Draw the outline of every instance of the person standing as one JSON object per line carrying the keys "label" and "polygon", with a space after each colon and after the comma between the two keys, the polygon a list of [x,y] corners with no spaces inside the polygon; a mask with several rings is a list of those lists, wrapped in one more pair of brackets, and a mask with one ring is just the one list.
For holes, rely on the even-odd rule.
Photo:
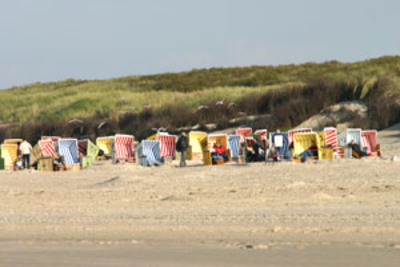
{"label": "person standing", "polygon": [[115,137],[112,142],[112,164],[116,165],[115,164],[117,163],[116,156],[115,141]]}
{"label": "person standing", "polygon": [[24,169],[30,167],[30,153],[32,149],[32,147],[30,143],[25,140],[20,144],[19,149],[22,155],[23,164],[22,164]]}
{"label": "person standing", "polygon": [[186,166],[186,162],[185,158],[186,150],[188,149],[189,145],[187,136],[186,132],[182,132],[182,133],[177,142],[176,146],[176,150],[181,153],[180,166],[181,167],[182,167]]}

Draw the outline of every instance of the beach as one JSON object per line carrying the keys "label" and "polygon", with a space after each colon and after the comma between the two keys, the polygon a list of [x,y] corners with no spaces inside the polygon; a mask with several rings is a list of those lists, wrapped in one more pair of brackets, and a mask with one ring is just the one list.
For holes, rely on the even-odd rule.
{"label": "beach", "polygon": [[368,158],[357,160],[316,161],[303,164],[287,163],[261,163],[241,165],[231,163],[221,166],[202,166],[200,162],[190,162],[188,168],[177,168],[178,162],[172,162],[160,167],[145,168],[132,164],[111,165],[108,161],[96,162],[94,166],[81,171],[55,172],[22,171],[18,172],[0,172],[0,266],[244,266],[340,266],[398,266],[400,262],[400,161],[391,161],[392,155],[400,155],[399,133],[396,128],[380,133],[383,158]]}

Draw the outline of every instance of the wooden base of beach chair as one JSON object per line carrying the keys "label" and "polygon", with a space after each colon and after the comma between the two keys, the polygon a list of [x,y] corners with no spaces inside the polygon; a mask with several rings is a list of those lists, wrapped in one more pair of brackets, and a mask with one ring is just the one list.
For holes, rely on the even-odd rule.
{"label": "wooden base of beach chair", "polygon": [[201,160],[203,158],[203,154],[201,152],[199,153],[192,153],[192,160]]}
{"label": "wooden base of beach chair", "polygon": [[212,163],[214,165],[221,165],[225,164],[225,161],[223,160],[213,160]]}
{"label": "wooden base of beach chair", "polygon": [[81,169],[81,168],[80,164],[68,164],[70,165],[66,165],[66,170],[69,171],[80,171]]}
{"label": "wooden base of beach chair", "polygon": [[53,159],[50,157],[45,157],[47,158],[43,158],[39,159],[38,164],[38,170],[41,171],[52,172],[54,169]]}

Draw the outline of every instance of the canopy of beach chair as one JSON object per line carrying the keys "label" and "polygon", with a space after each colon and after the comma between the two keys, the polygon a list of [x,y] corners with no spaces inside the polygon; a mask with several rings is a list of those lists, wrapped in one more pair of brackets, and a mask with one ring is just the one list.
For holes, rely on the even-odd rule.
{"label": "canopy of beach chair", "polygon": [[5,139],[4,142],[4,144],[15,144],[22,143],[23,141],[23,139]]}
{"label": "canopy of beach chair", "polygon": [[295,154],[298,156],[306,150],[313,146],[313,142],[318,148],[319,149],[321,147],[320,140],[317,133],[313,132],[306,132],[302,133],[295,133],[293,141]]}
{"label": "canopy of beach chair", "polygon": [[241,136],[239,135],[229,135],[228,138],[228,149],[229,149],[231,153],[231,157],[233,158],[237,158],[239,156],[240,152],[240,144]]}
{"label": "canopy of beach chair", "polygon": [[46,139],[48,140],[42,140],[38,142],[39,145],[41,149],[44,156],[48,156],[54,158],[58,157],[57,156],[57,154],[53,144],[53,141],[50,139]]}
{"label": "canopy of beach chair", "polygon": [[60,156],[64,156],[65,160],[65,162],[67,165],[71,164],[75,164],[79,163],[79,155],[78,144],[77,139],[59,139],[58,143],[59,145],[59,152]]}
{"label": "canopy of beach chair", "polygon": [[110,156],[112,156],[113,151],[112,150],[112,145],[114,138],[114,136],[110,136],[106,137],[100,137],[96,139],[96,143],[97,147],[103,151],[105,155]]}
{"label": "canopy of beach chair", "polygon": [[272,132],[270,133],[269,134],[269,146],[271,149],[272,145],[275,145],[278,149],[278,147],[282,147],[283,154],[285,154],[287,152],[289,145],[288,137],[288,133],[286,132]]}
{"label": "canopy of beach chair", "polygon": [[189,145],[190,145],[192,149],[192,153],[202,153],[205,148],[206,148],[207,138],[207,133],[198,131],[191,131],[189,134]]}
{"label": "canopy of beach chair", "polygon": [[157,136],[157,140],[160,141],[160,153],[161,157],[175,158],[176,143],[177,141],[177,136],[175,135],[170,135],[167,133],[159,133]]}
{"label": "canopy of beach chair", "polygon": [[134,147],[133,149],[134,136],[130,135],[117,134],[115,137],[114,141],[115,143],[114,147],[115,151],[115,156],[117,160],[129,160],[133,159],[134,155]]}
{"label": "canopy of beach chair", "polygon": [[339,146],[343,147],[347,147],[349,143],[351,143],[352,140],[354,140],[356,144],[357,144],[361,147],[362,146],[361,141],[361,129],[357,128],[355,129],[350,128],[346,129],[337,135],[338,141]]}
{"label": "canopy of beach chair", "polygon": [[289,130],[288,133],[288,145],[290,146],[292,143],[294,139],[294,135],[298,133],[303,133],[312,132],[312,129],[310,128],[297,128],[295,129]]}
{"label": "canopy of beach chair", "polygon": [[361,132],[362,144],[363,149],[364,147],[367,148],[367,152],[369,153],[376,152],[377,148],[377,144],[378,142],[377,140],[378,134],[376,130],[364,130]]}
{"label": "canopy of beach chair", "polygon": [[143,140],[141,144],[142,146],[142,154],[146,156],[147,164],[161,164],[161,156],[160,141],[156,140]]}
{"label": "canopy of beach chair", "polygon": [[1,158],[5,159],[4,160],[5,169],[6,168],[12,168],[14,164],[14,163],[17,159],[18,155],[18,150],[17,152],[18,146],[15,144],[2,144],[1,147]]}
{"label": "canopy of beach chair", "polygon": [[235,133],[241,137],[240,142],[241,143],[243,143],[244,142],[246,137],[252,134],[252,128],[248,127],[243,127],[245,128],[237,128]]}

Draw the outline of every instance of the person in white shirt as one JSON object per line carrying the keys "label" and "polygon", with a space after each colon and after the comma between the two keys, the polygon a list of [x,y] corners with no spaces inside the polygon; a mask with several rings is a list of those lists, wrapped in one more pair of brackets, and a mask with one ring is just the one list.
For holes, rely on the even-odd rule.
{"label": "person in white shirt", "polygon": [[22,155],[23,163],[23,168],[29,168],[30,166],[30,153],[32,149],[32,147],[30,143],[25,140],[19,145],[19,149]]}

